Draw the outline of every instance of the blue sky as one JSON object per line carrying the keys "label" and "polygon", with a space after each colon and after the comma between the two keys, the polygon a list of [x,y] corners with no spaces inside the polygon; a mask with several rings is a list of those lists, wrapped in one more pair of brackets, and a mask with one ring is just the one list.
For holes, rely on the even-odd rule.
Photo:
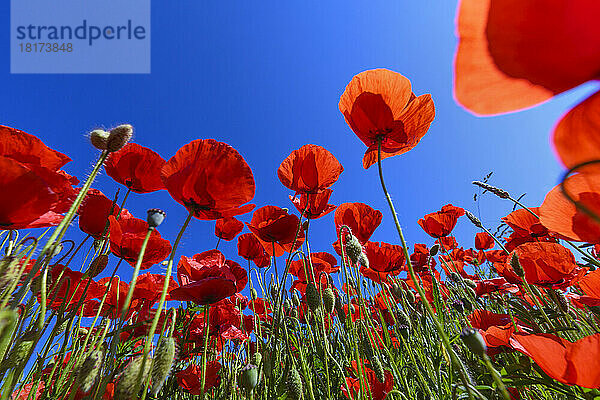
{"label": "blue sky", "polygon": [[[380,188],[376,168],[363,170],[361,160],[365,149],[346,124],[338,109],[339,97],[352,76],[366,69],[382,67],[400,72],[411,80],[415,94],[431,93],[436,106],[436,119],[419,145],[409,153],[383,161],[385,175],[409,243],[433,243],[415,222],[421,217],[449,203],[475,211],[491,229],[498,225],[498,218],[509,212],[512,206],[487,196],[475,204],[472,195],[478,191],[469,183],[494,170],[491,182],[517,195],[526,193],[525,204],[538,207],[547,192],[556,184],[562,170],[550,146],[550,131],[560,116],[592,89],[587,86],[560,96],[532,110],[494,118],[476,118],[458,106],[452,98],[452,66],[455,47],[455,2],[399,2],[371,1],[283,2],[279,1],[235,2],[154,1],[152,7],[152,73],[147,75],[10,75],[8,56],[1,66],[0,122],[36,135],[51,147],[74,158],[64,169],[83,180],[97,155],[85,135],[95,127],[131,123],[135,129],[135,142],[153,149],[168,160],[182,145],[199,138],[213,138],[230,144],[242,154],[254,172],[257,188],[255,203],[259,206],[271,204],[292,209],[287,190],[277,179],[276,168],[291,151],[309,142],[323,146],[334,154],[346,169],[334,187],[331,203],[364,202],[384,212],[384,221],[371,240],[398,243],[393,223]],[[160,228],[162,235],[172,241],[185,217],[185,210],[164,192],[132,196],[126,208],[143,219],[148,208],[159,207],[167,211],[166,223]],[[185,236],[179,254],[191,255],[215,247],[214,222],[193,221]],[[313,223],[312,251],[333,251],[330,245],[335,239],[333,213]],[[462,217],[456,231],[460,244],[472,247],[475,229]],[[111,198],[118,185],[104,174],[95,185]],[[234,241],[219,246],[229,258],[239,261]],[[9,36],[1,35],[0,52],[9,55]],[[8,18],[8,2],[1,2],[0,13]]]}

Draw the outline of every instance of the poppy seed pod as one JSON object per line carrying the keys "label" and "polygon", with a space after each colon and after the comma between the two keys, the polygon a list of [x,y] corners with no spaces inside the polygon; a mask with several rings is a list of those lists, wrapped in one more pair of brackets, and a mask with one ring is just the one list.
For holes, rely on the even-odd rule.
{"label": "poppy seed pod", "polygon": [[133,127],[128,124],[124,124],[118,126],[114,128],[109,131],[109,135],[106,142],[106,149],[110,152],[115,152],[119,150],[125,146],[129,142],[132,137],[133,133]]}
{"label": "poppy seed pod", "polygon": [[106,150],[107,146],[107,142],[109,137],[109,133],[103,130],[99,129],[92,131],[89,135],[91,144],[97,149],[100,150]]}
{"label": "poppy seed pod", "polygon": [[478,330],[465,326],[463,329],[460,336],[463,341],[472,353],[479,357],[483,357],[487,351],[487,346],[483,338]]}
{"label": "poppy seed pod", "polygon": [[360,242],[357,237],[352,234],[347,235],[347,240],[345,244],[345,249],[348,256],[352,263],[355,264],[359,261],[360,258],[363,253],[362,246]]}
{"label": "poppy seed pod", "polygon": [[325,310],[329,315],[334,309],[335,305],[335,301],[336,299],[333,290],[329,287],[323,291],[323,302],[325,309]]}
{"label": "poppy seed pod", "polygon": [[241,371],[239,377],[239,385],[243,388],[248,392],[250,392],[257,386],[258,382],[258,366],[251,364],[247,364]]}
{"label": "poppy seed pod", "polygon": [[313,282],[307,284],[306,291],[306,300],[309,307],[311,311],[315,311],[320,307],[321,303],[321,298],[317,288]]}
{"label": "poppy seed pod", "polygon": [[524,277],[525,273],[519,261],[519,259],[516,253],[513,253],[513,254],[510,260],[510,264],[512,268],[516,275],[520,277]]}
{"label": "poppy seed pod", "polygon": [[81,391],[85,393],[90,391],[98,376],[101,368],[104,356],[104,353],[102,349],[96,349],[85,359],[80,368],[77,377]]}
{"label": "poppy seed pod", "polygon": [[166,214],[163,210],[156,208],[152,208],[154,209],[149,209],[147,212],[147,221],[149,228],[155,228],[162,224],[166,216]]}
{"label": "poppy seed pod", "polygon": [[164,337],[158,345],[155,354],[151,372],[152,382],[151,392],[155,396],[159,393],[166,380],[170,373],[177,351],[177,347],[173,337]]}
{"label": "poppy seed pod", "polygon": [[294,366],[290,370],[287,381],[288,398],[292,400],[301,400],[303,397],[303,386],[301,377],[298,371]]}

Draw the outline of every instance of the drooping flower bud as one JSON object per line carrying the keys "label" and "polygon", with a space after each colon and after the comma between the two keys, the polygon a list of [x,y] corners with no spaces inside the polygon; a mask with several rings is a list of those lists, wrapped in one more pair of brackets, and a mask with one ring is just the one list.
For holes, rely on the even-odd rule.
{"label": "drooping flower bud", "polygon": [[[137,385],[138,376],[140,375],[140,371],[142,367],[143,357],[139,356],[131,361],[127,366],[121,375],[115,386],[114,397],[115,400],[131,400],[135,394],[134,391]],[[141,375],[141,381],[144,382],[148,376],[152,360],[148,358],[145,364],[143,373]]]}
{"label": "drooping flower bud", "polygon": [[156,208],[152,208],[147,211],[147,221],[149,228],[155,228],[159,226],[164,220],[166,216],[166,214],[163,210]]}
{"label": "drooping flower bud", "polygon": [[107,146],[107,142],[109,137],[109,133],[101,129],[96,129],[89,134],[91,144],[97,149],[100,150],[106,150]]}
{"label": "drooping flower bud", "polygon": [[431,257],[436,256],[439,251],[439,249],[440,247],[438,243],[435,243],[430,249],[429,253]]}
{"label": "drooping flower bud", "polygon": [[525,273],[522,266],[519,261],[518,257],[516,253],[513,253],[512,258],[511,256],[510,264],[512,268],[516,275],[520,277],[524,277]]}
{"label": "drooping flower bud", "polygon": [[462,331],[460,337],[472,353],[479,357],[483,357],[487,351],[487,346],[483,338],[478,330],[465,326]]}
{"label": "drooping flower bud", "polygon": [[252,300],[256,300],[258,298],[258,294],[256,289],[254,288],[252,288],[250,292],[250,296]]}
{"label": "drooping flower bud", "polygon": [[301,377],[299,373],[295,367],[292,367],[290,370],[287,381],[288,397],[291,400],[301,400],[303,397],[303,386]]}
{"label": "drooping flower bud", "polygon": [[348,234],[347,239],[345,245],[345,249],[348,256],[352,263],[355,264],[359,261],[360,258],[363,253],[362,245],[361,245],[359,240],[352,234]]}
{"label": "drooping flower bud", "polygon": [[108,137],[106,141],[106,149],[110,152],[115,152],[119,150],[123,147],[129,142],[132,137],[133,133],[133,127],[128,124],[124,124],[116,127],[110,130]]}
{"label": "drooping flower bud", "polygon": [[81,391],[85,393],[89,392],[96,381],[97,378],[101,369],[104,356],[104,351],[100,348],[95,350],[85,359],[80,368],[77,377]]}
{"label": "drooping flower bud", "polygon": [[307,284],[306,291],[306,300],[309,307],[311,311],[315,311],[320,307],[321,303],[321,297],[319,293],[317,288],[314,283],[311,282]]}
{"label": "drooping flower bud", "polygon": [[154,355],[154,361],[151,372],[152,382],[151,391],[154,396],[157,396],[169,375],[171,371],[173,363],[175,359],[177,348],[175,341],[173,337],[163,337],[163,338],[158,345]]}
{"label": "drooping flower bud", "polygon": [[323,292],[323,302],[325,309],[325,311],[329,314],[334,310],[335,304],[335,296],[333,290],[329,287],[327,287]]}

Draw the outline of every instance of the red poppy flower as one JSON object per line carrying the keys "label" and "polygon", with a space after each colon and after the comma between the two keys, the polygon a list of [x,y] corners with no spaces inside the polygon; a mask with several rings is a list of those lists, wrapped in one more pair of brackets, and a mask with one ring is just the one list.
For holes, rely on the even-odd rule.
{"label": "red poppy flower", "polygon": [[375,271],[384,273],[395,272],[402,270],[406,270],[405,263],[405,257],[401,246],[388,244],[383,242],[367,242],[364,247],[366,255],[369,261],[369,268]]}
{"label": "red poppy flower", "polygon": [[600,4],[594,0],[555,0],[550,2],[542,0],[522,2],[510,0],[461,0],[457,19],[459,42],[455,60],[455,97],[463,106],[477,114],[495,114],[513,111],[533,106],[553,96],[590,80],[597,79],[600,68],[600,27],[597,23],[597,16],[600,12]]}
{"label": "red poppy flower", "polygon": [[336,206],[328,203],[330,197],[332,193],[332,189],[325,189],[320,192],[315,194],[307,194],[303,193],[293,197],[290,195],[290,199],[296,208],[300,213],[304,212],[303,216],[308,219],[316,219],[326,215],[335,210]]}
{"label": "red poppy flower", "polygon": [[511,345],[517,350],[531,357],[546,374],[557,381],[569,385],[576,385],[588,388],[600,388],[600,369],[590,367],[595,366],[600,355],[600,334],[591,335],[572,343],[551,334],[532,334],[514,333],[511,337]]}
{"label": "red poppy flower", "polygon": [[[514,273],[510,265],[512,257],[516,255],[525,273],[525,277],[528,283],[543,286],[563,287],[570,285],[572,281],[580,277],[585,271],[577,266],[576,261],[572,253],[563,246],[557,243],[543,242],[531,242],[520,245],[516,248],[507,259],[505,267]],[[512,281],[505,274],[506,280]]]}
{"label": "red poppy flower", "polygon": [[[133,293],[133,298],[146,301],[150,307],[155,303],[159,301],[165,280],[165,276],[161,274],[156,274],[147,273],[139,275]],[[169,291],[178,287],[178,284],[171,277],[168,286]],[[167,300],[170,299],[167,293]]]}
{"label": "red poppy flower", "polygon": [[[506,240],[505,248],[509,251],[514,250],[518,245],[529,242],[547,241],[556,242],[556,239],[551,234],[546,227],[543,226],[539,218],[533,215],[527,209],[517,209],[501,219],[504,222],[513,229],[513,232]],[[530,209],[535,215],[540,215],[540,207],[534,207]]]}
{"label": "red poppy flower", "polygon": [[[554,130],[553,139],[557,154],[563,163],[568,168],[572,168],[579,164],[589,161],[600,159],[600,91],[598,91],[576,106],[567,113],[558,123]],[[577,170],[582,171],[594,170],[597,171],[600,164],[592,164]]]}
{"label": "red poppy flower", "polygon": [[265,250],[260,242],[253,233],[246,233],[239,236],[237,245],[238,247],[238,255],[248,260],[252,260],[258,268],[263,268],[270,265],[270,255]]}
{"label": "red poppy flower", "polygon": [[[134,217],[126,211],[123,211],[118,221],[112,214],[109,218],[110,224],[110,248],[113,254],[129,263],[131,266],[135,266],[145,237],[148,231],[148,222]],[[162,262],[170,253],[172,248],[169,241],[162,238],[159,232],[154,228],[151,234],[142,260],[141,269],[145,269],[149,268],[153,265]]]}
{"label": "red poppy flower", "polygon": [[428,130],[435,115],[435,110],[433,102],[429,94],[417,97],[412,93],[410,81],[399,73],[384,69],[376,69],[362,72],[355,76],[347,86],[340,99],[339,108],[344,116],[347,123],[358,137],[368,148],[363,158],[363,165],[365,169],[377,162],[378,139],[382,137],[382,159],[407,152],[416,146]]}
{"label": "red poppy flower", "polygon": [[177,274],[180,287],[170,291],[171,298],[174,300],[185,301],[192,301],[200,305],[213,304],[225,298],[230,296],[243,289],[247,282],[247,275],[244,269],[237,264],[229,260],[226,260],[224,255],[218,250],[211,250],[195,255],[191,259],[182,255],[177,268]]}
{"label": "red poppy flower", "polygon": [[132,191],[138,193],[147,193],[159,190],[166,189],[161,179],[161,170],[166,161],[156,153],[150,149],[134,143],[129,143],[120,150],[112,153],[111,152],[105,163],[105,169],[107,174],[117,182],[124,185]]}
{"label": "red poppy flower", "polygon": [[475,248],[478,250],[487,250],[493,248],[495,244],[495,242],[491,235],[490,235],[486,232],[478,232],[475,237]]}
{"label": "red poppy flower", "polygon": [[81,301],[82,304],[91,299],[103,293],[103,288],[90,278],[83,279],[84,274],[78,271],[74,271],[60,264],[54,266],[50,272],[48,281],[51,282],[54,288],[47,293],[47,306],[57,311],[66,303],[68,312]]}
{"label": "red poppy flower", "polygon": [[438,244],[445,251],[449,251],[458,247],[458,243],[455,237],[453,236],[446,236],[444,237],[440,237],[435,240],[435,244]]}
{"label": "red poppy flower", "polygon": [[478,297],[484,296],[484,295],[501,291],[504,292],[513,292],[518,291],[518,286],[511,284],[503,277],[496,278],[479,280],[475,281],[476,285],[475,292]]}
{"label": "red poppy flower", "polygon": [[71,160],[69,157],[46,146],[41,140],[34,136],[14,128],[0,125],[0,155],[9,158],[13,159],[25,165],[33,165],[49,169],[55,172]]}
{"label": "red poppy flower", "polygon": [[243,230],[244,224],[240,221],[233,217],[226,217],[226,218],[217,219],[215,227],[215,235],[223,240],[230,241],[232,240]]}
{"label": "red poppy flower", "polygon": [[119,214],[119,207],[106,197],[103,193],[96,189],[90,189],[86,195],[79,210],[79,228],[84,232],[98,239],[104,232],[109,216]]}
{"label": "red poppy flower", "polygon": [[441,210],[424,216],[423,218],[418,220],[418,223],[426,233],[435,238],[445,237],[453,230],[457,222],[457,218],[465,214],[464,209],[448,204],[443,206]]}
{"label": "red poppy flower", "polygon": [[[370,368],[364,365],[361,368],[363,374],[366,378],[371,395],[373,400],[384,400],[389,392],[393,390],[394,386],[394,382],[393,377],[389,371],[385,370],[384,377],[384,382],[379,381],[375,372]],[[345,377],[346,381],[352,393],[347,393],[346,385],[342,385],[341,388],[343,395],[351,400],[357,398],[361,385],[358,378],[350,377]],[[354,359],[351,363],[352,367],[350,370],[356,376],[358,372],[358,364]]]}
{"label": "red poppy flower", "polygon": [[600,299],[600,270],[597,270],[586,274],[583,278],[578,281],[578,286],[584,291],[586,295],[599,299]]}
{"label": "red poppy flower", "polygon": [[278,169],[278,176],[283,185],[297,193],[317,193],[332,186],[338,179],[340,174],[343,172],[343,167],[331,153],[323,147],[311,144],[306,144],[299,149],[293,151],[281,164]]}
{"label": "red poppy flower", "polygon": [[[338,238],[341,227],[346,224],[351,230],[353,235],[356,236],[361,244],[365,244],[382,221],[382,213],[378,210],[373,209],[369,205],[362,203],[344,203],[337,207],[334,216],[334,222],[336,227],[336,231]],[[338,239],[333,245],[337,253],[341,255]]]}
{"label": "red poppy flower", "polygon": [[297,216],[288,214],[288,210],[273,206],[264,206],[255,211],[251,220],[247,225],[250,230],[261,243],[265,251],[270,255],[278,257],[287,252],[293,251],[301,246],[304,240],[304,231],[299,228],[300,221]]}
{"label": "red poppy flower", "polygon": [[255,205],[245,204],[253,199],[255,191],[255,185],[252,171],[240,154],[229,145],[210,139],[193,141],[179,149],[175,155],[163,166],[161,174],[165,186],[173,198],[182,205],[198,219],[210,220],[247,213],[253,209]]}
{"label": "red poppy flower", "polygon": [[[193,395],[200,395],[201,389],[201,384],[202,366],[200,365],[190,364],[187,368],[175,374],[178,383],[181,388]],[[208,391],[213,388],[218,386],[220,382],[219,370],[221,369],[221,364],[216,361],[208,361],[206,367],[206,372],[204,390]]]}
{"label": "red poppy flower", "polygon": [[[540,221],[546,228],[572,240],[593,243],[600,243],[600,225],[585,213],[581,211],[563,195],[560,185],[552,189],[547,195],[540,209]],[[580,173],[567,178],[564,183],[565,187],[571,198],[579,202],[597,215],[600,215],[600,174]]]}

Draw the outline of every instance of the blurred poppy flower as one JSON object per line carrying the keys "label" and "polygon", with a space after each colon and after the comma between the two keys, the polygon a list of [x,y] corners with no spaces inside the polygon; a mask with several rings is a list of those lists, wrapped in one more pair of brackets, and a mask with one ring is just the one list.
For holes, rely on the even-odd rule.
{"label": "blurred poppy flower", "polygon": [[418,220],[418,223],[426,233],[435,238],[445,237],[445,236],[449,235],[456,225],[458,218],[466,213],[464,211],[461,207],[456,207],[451,204],[447,204],[439,211],[425,215],[423,218]]}
{"label": "blurred poppy flower", "polygon": [[339,108],[344,116],[347,123],[358,137],[368,148],[363,158],[363,165],[365,169],[377,162],[378,139],[382,138],[382,159],[405,153],[415,147],[428,130],[435,115],[435,110],[433,102],[429,94],[416,97],[412,91],[410,81],[399,73],[384,69],[375,69],[362,72],[355,76],[347,86],[340,99]]}
{"label": "blurred poppy flower", "polygon": [[105,169],[107,174],[117,182],[124,185],[133,192],[140,193],[147,193],[159,190],[166,189],[161,179],[161,170],[166,161],[156,153],[150,149],[134,143],[129,143],[120,150],[112,153],[111,152],[105,163]]}
{"label": "blurred poppy flower", "polygon": [[[113,254],[129,263],[131,266],[135,266],[145,237],[148,231],[148,223],[144,220],[133,217],[129,212],[123,211],[118,221],[112,214],[109,218],[110,224],[110,248]],[[158,230],[154,229],[152,231],[142,260],[141,269],[146,269],[155,264],[162,262],[171,252],[171,245],[169,241],[162,238]]]}
{"label": "blurred poppy flower", "polygon": [[[90,278],[85,279],[83,273],[78,271],[74,271],[60,264],[56,264],[51,270],[49,276],[49,282],[53,282],[48,286],[54,288],[47,292],[47,305],[54,310],[59,310],[66,302],[66,310],[71,311],[78,303],[84,304],[86,301],[98,296],[104,292],[103,288]],[[41,299],[38,295],[38,301]]]}
{"label": "blurred poppy flower", "polygon": [[[384,378],[384,382],[382,382],[377,378],[377,374],[372,369],[365,365],[363,365],[361,369],[363,375],[367,380],[371,395],[373,400],[384,400],[389,392],[393,390],[394,386],[394,381],[390,372],[385,369]],[[358,378],[350,377],[345,377],[346,381],[352,393],[347,393],[346,385],[342,385],[341,388],[342,392],[346,398],[352,399],[357,398],[358,394],[359,394],[361,385]],[[350,371],[354,377],[358,375],[358,364],[354,359],[351,363]]]}
{"label": "blurred poppy flower", "polygon": [[462,0],[458,7],[457,26],[459,41],[455,62],[455,96],[459,103],[476,114],[485,115],[509,112],[533,106],[589,80],[598,79],[600,67],[600,26],[597,22],[597,16],[600,12],[600,3],[594,0],[579,0],[574,2],[569,0],[515,2],[511,0]]}
{"label": "blurred poppy flower", "polygon": [[532,358],[541,369],[552,378],[567,385],[576,385],[588,388],[600,388],[600,369],[590,367],[596,364],[600,354],[600,334],[591,335],[572,343],[551,334],[532,334],[514,333],[511,337],[510,342],[513,348]]}
{"label": "blurred poppy flower", "polygon": [[587,273],[583,278],[578,281],[578,285],[584,292],[588,296],[600,299],[600,269],[592,272]]}
{"label": "blurred poppy flower", "polygon": [[[200,395],[201,389],[201,382],[202,366],[193,364],[191,364],[185,369],[174,374],[180,387],[186,391],[193,395]],[[205,387],[204,385],[205,392],[219,385],[220,381],[219,371],[221,368],[221,364],[216,361],[209,361],[206,366]]]}
{"label": "blurred poppy flower", "polygon": [[[510,265],[512,258],[516,255],[524,271],[526,279],[528,283],[542,286],[549,286],[557,288],[563,288],[568,286],[582,276],[586,270],[579,268],[573,255],[570,251],[563,246],[557,243],[543,242],[529,242],[519,246],[511,253],[506,262],[506,268],[514,273]],[[505,274],[506,280],[512,281]]]}
{"label": "blurred poppy flower", "polygon": [[475,238],[475,248],[478,250],[487,250],[493,248],[495,244],[495,242],[491,235],[490,235],[486,232],[477,232]]}
{"label": "blurred poppy flower", "polygon": [[270,255],[265,250],[260,242],[253,233],[246,233],[239,236],[237,244],[238,250],[238,255],[246,259],[254,262],[257,267],[262,268],[266,267],[270,265]]}
{"label": "blurred poppy flower", "polygon": [[[165,279],[165,275],[159,274],[146,273],[138,276],[132,298],[146,301],[150,307],[155,303],[159,301],[164,283]],[[168,286],[169,291],[178,287],[178,285],[173,278],[170,278]],[[168,294],[167,295],[167,300],[171,300]]]}
{"label": "blurred poppy flower", "polygon": [[[501,220],[514,230],[513,231],[508,238],[506,238],[505,248],[509,251],[514,250],[518,245],[529,242],[534,242],[545,241],[556,242],[556,240],[546,227],[542,225],[539,218],[533,215],[527,209],[517,209],[501,219]],[[534,207],[529,209],[537,215],[540,215],[540,207]]]}
{"label": "blurred poppy flower", "polygon": [[[341,227],[346,224],[351,230],[353,235],[356,236],[361,244],[365,244],[382,221],[382,213],[363,203],[344,203],[337,207],[334,216],[334,222],[336,227],[336,231],[338,238]],[[333,245],[337,253],[341,256],[341,251],[338,239]]]}
{"label": "blurred poppy flower", "polygon": [[215,227],[215,235],[219,238],[226,241],[231,241],[243,230],[244,224],[240,221],[233,217],[226,217],[226,218],[217,219]]}
{"label": "blurred poppy flower", "polygon": [[290,252],[300,247],[304,240],[304,231],[299,229],[300,221],[296,215],[288,214],[288,210],[275,206],[265,206],[256,210],[253,215],[251,221],[247,226],[260,242],[267,253],[273,256],[278,257],[284,254],[284,252]]}
{"label": "blurred poppy flower", "polygon": [[443,236],[445,237],[440,237],[435,240],[435,244],[437,244],[441,247],[443,251],[449,251],[458,247],[458,243],[455,237],[453,236]]}
{"label": "blurred poppy flower", "polygon": [[369,261],[369,268],[375,271],[384,273],[395,272],[405,269],[405,257],[401,246],[388,244],[383,242],[367,242],[364,247],[364,250]]}
{"label": "blurred poppy flower", "polygon": [[[600,225],[587,214],[579,209],[563,195],[560,185],[558,185],[547,194],[540,209],[540,222],[549,230],[556,232],[570,240],[593,243],[600,243]],[[567,178],[564,182],[565,189],[574,200],[579,202],[597,215],[600,215],[600,173],[578,173]]]}
{"label": "blurred poppy flower", "polygon": [[297,193],[317,193],[332,186],[338,179],[340,174],[343,172],[343,167],[333,155],[323,147],[311,144],[306,144],[299,149],[293,151],[280,165],[277,172],[279,178],[283,185]]}
{"label": "blurred poppy flower", "polygon": [[300,214],[304,212],[303,216],[308,219],[316,219],[326,215],[333,211],[337,206],[328,203],[330,197],[332,193],[332,189],[325,189],[315,194],[307,194],[303,193],[293,197],[290,195],[290,199]]}
{"label": "blurred poppy flower", "polygon": [[67,163],[71,161],[69,157],[46,146],[41,140],[34,136],[14,128],[0,125],[0,156],[2,156],[13,159],[25,165],[38,166],[54,171],[58,170]]}
{"label": "blurred poppy flower", "polygon": [[253,199],[255,191],[255,184],[251,169],[239,153],[229,145],[210,139],[193,141],[179,149],[175,155],[163,166],[161,173],[163,183],[175,201],[181,204],[198,219],[205,220],[212,220],[247,213],[253,209],[255,205],[245,204]]}
{"label": "blurred poppy flower", "polygon": [[95,238],[98,238],[103,234],[110,215],[119,215],[119,207],[106,197],[103,193],[96,189],[90,189],[86,195],[79,209],[79,228],[85,233],[89,234]]}

